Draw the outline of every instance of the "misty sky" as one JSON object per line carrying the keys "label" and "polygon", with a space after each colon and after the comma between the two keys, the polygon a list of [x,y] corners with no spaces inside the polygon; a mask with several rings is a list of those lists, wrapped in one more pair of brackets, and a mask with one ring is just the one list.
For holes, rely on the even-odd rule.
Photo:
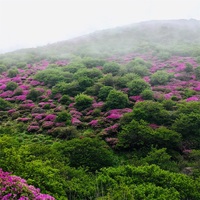
{"label": "misty sky", "polygon": [[115,27],[148,20],[171,19],[191,19],[191,18],[200,20],[200,0],[0,0],[0,53],[20,48],[41,46],[46,44],[68,39],[99,30]]}

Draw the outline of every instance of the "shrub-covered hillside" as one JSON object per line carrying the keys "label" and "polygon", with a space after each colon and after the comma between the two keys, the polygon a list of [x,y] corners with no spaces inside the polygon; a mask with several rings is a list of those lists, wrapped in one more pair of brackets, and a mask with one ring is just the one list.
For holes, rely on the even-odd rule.
{"label": "shrub-covered hillside", "polygon": [[[200,58],[199,49],[196,45],[199,41],[199,22],[194,20],[186,21],[180,21],[148,22],[135,25],[129,27],[129,35],[122,41],[122,37],[126,34],[128,27],[96,33],[98,40],[92,39],[88,36],[77,41],[75,45],[69,41],[38,49],[22,51],[1,55],[0,60],[0,166],[1,170],[0,179],[0,198],[5,199],[59,199],[80,200],[87,199],[106,200],[161,199],[166,200],[173,199],[196,200],[200,199],[200,128]],[[140,37],[144,45],[138,43]],[[192,32],[194,37],[188,38]],[[156,31],[157,35],[150,38]],[[182,35],[180,30],[186,30]],[[184,38],[181,43],[178,38]],[[149,29],[149,36],[145,33]],[[112,38],[115,45],[111,45]],[[100,48],[105,51],[101,54]]]}

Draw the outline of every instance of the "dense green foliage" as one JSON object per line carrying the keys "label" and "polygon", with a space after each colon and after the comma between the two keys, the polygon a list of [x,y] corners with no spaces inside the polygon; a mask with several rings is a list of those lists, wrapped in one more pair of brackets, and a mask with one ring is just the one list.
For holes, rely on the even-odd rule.
{"label": "dense green foliage", "polygon": [[149,89],[150,87],[150,85],[143,80],[141,79],[136,79],[134,80],[133,80],[127,84],[127,85],[129,89],[129,94],[132,95],[138,95],[142,93],[145,89]]}
{"label": "dense green foliage", "polygon": [[5,99],[0,98],[0,110],[4,110],[2,111],[7,110],[11,108],[12,108],[12,104],[11,104],[7,101],[3,100]]}
{"label": "dense green foliage", "polygon": [[123,92],[115,90],[111,90],[108,95],[106,99],[106,107],[109,109],[123,108],[127,107],[129,102],[127,94],[124,94]]}
{"label": "dense green foliage", "polygon": [[10,69],[8,72],[8,77],[13,78],[14,77],[19,73],[17,68],[13,67],[15,68]]}
{"label": "dense green foliage", "polygon": [[126,67],[126,71],[129,73],[134,73],[142,77],[147,75],[149,74],[149,70],[148,69],[151,65],[151,64],[146,62],[143,60],[139,58],[137,58],[127,64],[125,67]]}
{"label": "dense green foliage", "polygon": [[89,96],[84,94],[80,94],[76,96],[75,99],[75,105],[78,110],[81,111],[91,106],[92,102],[93,99]]}
{"label": "dense green foliage", "polygon": [[6,86],[6,89],[9,90],[14,91],[18,86],[18,84],[17,83],[10,81],[12,82],[8,82]]}
{"label": "dense green foliage", "polygon": [[110,73],[113,75],[117,75],[120,69],[120,65],[117,63],[111,62],[113,63],[108,63],[104,64],[103,69],[103,71],[105,74]]}
{"label": "dense green foliage", "polygon": [[0,64],[0,74],[5,71],[6,71],[6,66],[2,64]]}
{"label": "dense green foliage", "polygon": [[163,85],[170,81],[170,79],[172,76],[172,75],[166,72],[162,71],[158,71],[154,73],[151,77],[151,81],[152,85]]}

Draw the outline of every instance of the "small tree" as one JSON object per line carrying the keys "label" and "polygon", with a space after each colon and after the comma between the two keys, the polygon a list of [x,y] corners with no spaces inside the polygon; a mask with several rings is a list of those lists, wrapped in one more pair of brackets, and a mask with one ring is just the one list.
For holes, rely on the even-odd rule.
{"label": "small tree", "polygon": [[[180,114],[180,115],[175,121],[172,127],[173,127],[173,129],[182,134],[183,138],[184,139],[192,141],[196,143],[200,143],[199,142],[200,140],[200,128],[199,130],[200,124],[200,114],[198,113],[192,113],[188,114]],[[199,148],[199,144],[198,145]]]}
{"label": "small tree", "polygon": [[67,125],[69,125],[71,121],[71,117],[70,113],[67,112],[67,111],[63,111],[59,113],[58,114],[56,118],[56,121],[59,122],[66,122]]}
{"label": "small tree", "polygon": [[123,108],[127,107],[129,103],[128,96],[129,95],[122,93],[124,92],[118,91],[114,89],[115,90],[112,90],[110,91],[106,100],[106,107],[109,109]]}
{"label": "small tree", "polygon": [[16,76],[18,73],[19,75],[19,72],[17,68],[13,68],[9,70],[8,73],[8,77],[12,78]]}
{"label": "small tree", "polygon": [[153,98],[153,91],[150,89],[144,89],[146,90],[142,91],[141,95],[144,100],[152,100]]}
{"label": "small tree", "polygon": [[5,71],[6,71],[6,66],[2,64],[0,64],[0,74]]}
{"label": "small tree", "polygon": [[10,109],[12,106],[12,104],[5,100],[1,98],[0,99],[0,110],[4,110],[2,111]]}
{"label": "small tree", "polygon": [[100,59],[95,59],[90,57],[86,57],[82,59],[82,63],[88,68],[95,68],[95,67],[104,65],[105,61]]}
{"label": "small tree", "polygon": [[155,72],[152,76],[151,74],[151,83],[154,85],[165,85],[168,81],[169,83],[170,79],[174,76],[173,75],[164,71],[159,71]]}
{"label": "small tree", "polygon": [[17,68],[23,69],[26,68],[27,64],[26,62],[20,62],[16,64]]}
{"label": "small tree", "polygon": [[147,100],[147,101],[140,102],[136,103],[133,109],[133,115],[134,119],[139,120],[144,120],[150,123],[161,124],[170,123],[172,119],[171,119],[169,114],[168,111],[165,110],[161,103]]}
{"label": "small tree", "polygon": [[98,98],[99,98],[103,101],[105,101],[110,91],[114,89],[113,87],[109,86],[104,86],[102,87],[101,87],[99,91]]}
{"label": "small tree", "polygon": [[150,89],[150,85],[142,79],[136,79],[132,81],[127,84],[127,85],[129,89],[129,95],[138,95],[146,89]]}
{"label": "small tree", "polygon": [[194,73],[195,71],[196,79],[199,80],[200,80],[200,66],[196,67],[198,68],[195,68]]}
{"label": "small tree", "polygon": [[124,149],[128,149],[131,150],[134,148],[139,148],[144,146],[149,148],[152,142],[153,134],[152,136],[153,131],[147,124],[144,120],[137,121],[133,119],[131,122],[123,126],[122,129],[118,135],[119,143],[118,141],[117,147]]}
{"label": "small tree", "polygon": [[78,79],[79,87],[81,92],[85,91],[86,89],[87,88],[93,85],[94,83],[93,79],[86,77],[81,77]]}
{"label": "small tree", "polygon": [[7,83],[6,86],[6,90],[9,90],[14,91],[18,86],[18,84],[14,82],[11,81]]}
{"label": "small tree", "polygon": [[90,97],[90,96],[83,94],[78,94],[80,95],[76,95],[75,100],[75,107],[80,111],[81,111],[91,106],[92,104],[93,98]]}
{"label": "small tree", "polygon": [[132,73],[134,73],[140,76],[145,76],[149,74],[148,65],[144,60],[140,59],[136,59],[132,61],[127,64],[126,63],[126,68],[127,72]]}
{"label": "small tree", "polygon": [[27,96],[27,99],[31,99],[33,101],[37,101],[39,96],[41,96],[42,93],[40,91],[33,89],[31,89]]}
{"label": "small tree", "polygon": [[97,139],[85,138],[81,139],[73,139],[65,143],[65,147],[63,147],[64,151],[65,151],[69,158],[70,166],[75,167],[84,167],[88,169],[90,170],[88,171],[94,172],[97,170],[101,169],[102,167],[106,167],[114,165],[114,155],[104,141],[101,141]]}
{"label": "small tree", "polygon": [[109,62],[111,63],[106,63],[103,67],[103,72],[106,73],[111,73],[113,75],[117,75],[120,69],[120,65],[119,64],[114,62]]}
{"label": "small tree", "polygon": [[72,101],[69,95],[63,95],[60,100],[60,103],[64,105],[69,105]]}
{"label": "small tree", "polygon": [[186,63],[186,66],[185,71],[188,73],[193,72],[193,67],[190,63]]}

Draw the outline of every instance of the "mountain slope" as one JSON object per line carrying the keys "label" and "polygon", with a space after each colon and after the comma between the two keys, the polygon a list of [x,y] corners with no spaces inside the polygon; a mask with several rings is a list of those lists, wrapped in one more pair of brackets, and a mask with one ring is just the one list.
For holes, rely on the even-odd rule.
{"label": "mountain slope", "polygon": [[62,58],[70,57],[73,54],[83,56],[107,57],[114,54],[125,54],[129,52],[140,51],[144,52],[148,51],[152,51],[156,52],[161,50],[176,53],[183,54],[187,54],[188,51],[193,52],[193,46],[197,47],[200,43],[200,21],[192,19],[190,20],[174,20],[152,21],[143,22],[117,28],[99,31],[86,35],[69,40],[59,42],[41,47],[29,49],[20,50],[12,53],[4,54],[7,55],[31,55],[35,56],[37,54],[44,57],[51,56]]}

